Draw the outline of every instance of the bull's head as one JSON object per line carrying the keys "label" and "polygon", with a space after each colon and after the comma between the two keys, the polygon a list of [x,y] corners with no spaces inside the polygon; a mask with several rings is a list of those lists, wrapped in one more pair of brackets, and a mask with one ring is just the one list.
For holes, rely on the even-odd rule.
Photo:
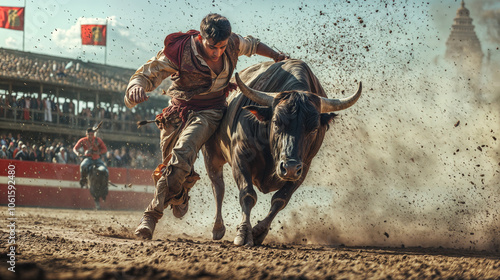
{"label": "bull's head", "polygon": [[235,77],[240,89],[245,96],[262,106],[249,105],[243,108],[249,111],[261,122],[268,122],[270,131],[270,145],[276,165],[276,173],[282,180],[295,181],[300,179],[304,170],[304,162],[308,164],[319,148],[328,124],[336,116],[333,112],[345,109],[353,105],[361,95],[362,86],[359,82],[358,91],[352,96],[341,99],[332,99],[321,97],[309,92],[299,91],[289,91],[274,93],[263,92],[249,88],[244,84],[236,72]]}

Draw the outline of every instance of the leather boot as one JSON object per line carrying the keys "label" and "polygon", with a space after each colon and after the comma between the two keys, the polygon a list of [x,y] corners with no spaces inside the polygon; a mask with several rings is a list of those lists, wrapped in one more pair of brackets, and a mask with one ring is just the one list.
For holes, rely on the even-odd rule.
{"label": "leather boot", "polygon": [[199,174],[192,170],[191,174],[188,176],[182,185],[182,190],[179,196],[174,199],[175,200],[180,200],[181,202],[182,203],[176,205],[172,203],[172,207],[173,215],[177,218],[181,218],[187,213],[189,206],[189,198],[190,200],[189,194],[188,196],[189,191],[200,178]]}
{"label": "leather boot", "polygon": [[139,225],[135,231],[134,234],[135,234],[137,238],[151,240],[154,232],[157,221],[157,219],[152,216],[147,214],[143,214],[143,217],[142,217]]}

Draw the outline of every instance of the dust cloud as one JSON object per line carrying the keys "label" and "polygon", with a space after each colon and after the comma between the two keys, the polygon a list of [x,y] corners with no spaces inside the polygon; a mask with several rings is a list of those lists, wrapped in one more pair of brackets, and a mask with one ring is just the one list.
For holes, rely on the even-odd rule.
{"label": "dust cloud", "polygon": [[[355,92],[358,80],[363,82],[363,95],[353,107],[341,112],[331,127],[304,183],[294,195],[288,206],[275,218],[266,243],[285,242],[357,246],[410,246],[460,248],[475,250],[499,250],[500,150],[500,78],[499,50],[493,50],[493,59],[484,60],[480,73],[457,72],[456,63],[444,60],[445,44],[458,5],[448,7],[449,20],[433,15],[435,6],[426,2],[409,3],[348,1],[352,9],[346,11],[342,5],[325,5],[319,8],[305,5],[291,9],[299,18],[302,13],[313,13],[314,36],[277,39],[276,46],[297,46],[288,50],[292,57],[305,60],[317,75],[330,97],[344,97]],[[180,231],[187,235],[209,237],[215,209],[210,184],[200,159],[195,168],[202,178],[191,192],[191,213],[181,221],[174,220],[169,213],[159,224],[165,229],[157,233],[169,235]],[[241,217],[236,188],[230,169],[225,166],[226,193],[223,211],[227,229],[225,239],[232,239]],[[252,213],[252,224],[265,217],[270,206],[270,195],[259,194],[259,200]],[[471,4],[472,15],[480,13],[486,15],[478,21],[486,21],[487,5],[480,11]],[[297,33],[309,34],[310,25],[296,25]],[[281,25],[277,25],[274,31],[279,32]]]}

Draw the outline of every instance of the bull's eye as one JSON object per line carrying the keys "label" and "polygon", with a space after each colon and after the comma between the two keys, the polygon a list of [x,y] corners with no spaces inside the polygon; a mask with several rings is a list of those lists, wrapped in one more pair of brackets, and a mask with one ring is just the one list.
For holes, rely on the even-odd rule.
{"label": "bull's eye", "polygon": [[274,119],[273,124],[275,128],[276,132],[280,132],[282,129],[281,125],[280,124],[276,119],[275,121]]}
{"label": "bull's eye", "polygon": [[318,128],[316,128],[312,130],[311,133],[312,136],[316,135],[318,131]]}

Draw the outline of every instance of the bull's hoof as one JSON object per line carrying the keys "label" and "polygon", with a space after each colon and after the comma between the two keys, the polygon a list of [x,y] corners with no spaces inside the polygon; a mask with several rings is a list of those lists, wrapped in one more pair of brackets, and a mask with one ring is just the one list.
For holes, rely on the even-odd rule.
{"label": "bull's hoof", "polygon": [[213,240],[219,240],[223,238],[225,234],[226,229],[224,224],[222,223],[219,224],[215,223],[213,229]]}
{"label": "bull's hoof", "polygon": [[244,223],[240,225],[239,225],[237,229],[237,234],[234,240],[234,244],[238,246],[242,246],[244,245],[249,246],[253,246],[254,244],[251,226]]}
{"label": "bull's hoof", "polygon": [[257,245],[261,245],[268,234],[269,232],[269,227],[268,227],[262,223],[264,222],[260,222],[252,229],[252,233],[254,238],[254,244]]}

